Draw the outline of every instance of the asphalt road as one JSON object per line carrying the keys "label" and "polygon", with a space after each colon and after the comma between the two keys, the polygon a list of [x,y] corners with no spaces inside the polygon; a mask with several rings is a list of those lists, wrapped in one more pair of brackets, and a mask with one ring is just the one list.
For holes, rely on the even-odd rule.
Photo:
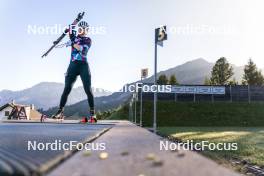
{"label": "asphalt road", "polygon": [[[41,123],[0,123],[0,175],[39,175],[47,171],[67,157],[68,157],[74,153],[74,150],[66,151],[58,149],[61,144],[69,143],[71,141],[79,141],[72,144],[76,144],[79,142],[88,142],[111,127],[113,125],[107,124],[88,125],[82,124],[63,124]],[[51,146],[48,146],[47,150],[43,148],[43,144],[46,145],[47,143],[55,143],[57,140],[57,150],[52,150]],[[34,141],[36,145],[38,150],[33,150]],[[29,151],[28,149],[28,145],[30,141],[32,145]]]}

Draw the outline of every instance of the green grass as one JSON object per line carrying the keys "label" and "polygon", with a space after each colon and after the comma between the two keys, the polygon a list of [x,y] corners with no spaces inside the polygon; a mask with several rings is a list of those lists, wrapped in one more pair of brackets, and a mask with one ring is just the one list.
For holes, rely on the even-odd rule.
{"label": "green grass", "polygon": [[238,143],[238,150],[232,151],[217,150],[211,151],[210,150],[202,151],[202,154],[215,160],[221,163],[225,163],[230,161],[230,159],[235,158],[248,161],[253,164],[256,164],[260,166],[264,166],[264,127],[161,127],[159,129],[160,133],[179,139],[183,141],[192,140],[195,142],[207,141],[215,143],[223,142]]}
{"label": "green grass", "polygon": [[[204,155],[215,160],[224,165],[234,167],[230,164],[230,160],[236,158],[240,160],[245,160],[253,164],[256,164],[260,166],[264,166],[264,103],[258,103],[254,102],[250,103],[244,102],[214,102],[216,103],[205,102],[201,103],[185,102],[159,101],[157,105],[157,126],[160,133],[177,138],[183,141],[189,140],[193,140],[194,142],[207,141],[215,143],[224,142],[233,142],[238,144],[238,150],[234,151],[218,151],[216,150],[212,151],[208,150],[200,152]],[[147,127],[151,127],[153,122],[153,102],[147,101],[143,102],[143,126]],[[129,110],[128,105],[126,105],[118,111],[113,114],[109,119],[128,119]],[[139,113],[139,102],[137,108]],[[138,120],[139,122],[139,114],[137,114]]]}
{"label": "green grass", "polygon": [[[226,102],[214,102],[216,103],[204,102],[200,103],[186,102],[159,101],[157,107],[157,122],[158,126],[162,127],[175,126],[205,126],[209,127],[216,126],[220,127],[225,126],[236,126],[241,127],[260,126],[264,126],[264,103],[259,103],[233,102],[234,103]],[[143,104],[143,126],[152,126],[153,121],[153,102],[145,101]],[[111,119],[128,119],[128,107],[127,105],[112,115]],[[137,121],[139,121],[139,102],[137,105],[138,112],[137,117],[138,117]]]}

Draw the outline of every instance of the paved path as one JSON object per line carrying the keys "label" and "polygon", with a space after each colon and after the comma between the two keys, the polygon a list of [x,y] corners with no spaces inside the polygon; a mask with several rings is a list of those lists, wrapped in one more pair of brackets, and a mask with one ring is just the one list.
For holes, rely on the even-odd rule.
{"label": "paved path", "polygon": [[40,174],[47,171],[58,163],[62,160],[70,156],[74,151],[67,151],[59,150],[55,151],[50,149],[46,151],[41,148],[44,145],[40,145],[40,150],[34,151],[32,148],[28,151],[28,141],[40,143],[54,143],[56,140],[58,144],[57,146],[61,143],[68,143],[71,141],[76,141],[75,144],[79,142],[85,142],[90,141],[95,138],[106,130],[114,125],[104,124],[91,125],[83,124],[63,124],[41,123],[16,123],[0,123],[0,175],[25,175]]}
{"label": "paved path", "polygon": [[237,176],[237,174],[194,152],[186,151],[180,151],[176,152],[168,151],[160,151],[159,149],[160,141],[164,139],[152,133],[129,122],[125,121],[118,123],[112,128],[94,141],[92,142],[98,144],[105,143],[106,147],[105,154],[100,151],[92,151],[91,153],[84,151],[79,152],[49,173],[48,176],[59,176],[57,175],[70,176],[129,176],[173,176],[177,175],[182,176]]}

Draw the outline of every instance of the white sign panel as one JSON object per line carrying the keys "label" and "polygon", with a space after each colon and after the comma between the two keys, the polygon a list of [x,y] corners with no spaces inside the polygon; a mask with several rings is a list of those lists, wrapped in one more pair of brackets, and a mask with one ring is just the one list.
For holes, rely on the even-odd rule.
{"label": "white sign panel", "polygon": [[225,87],[221,86],[172,86],[171,89],[171,93],[186,94],[225,94]]}

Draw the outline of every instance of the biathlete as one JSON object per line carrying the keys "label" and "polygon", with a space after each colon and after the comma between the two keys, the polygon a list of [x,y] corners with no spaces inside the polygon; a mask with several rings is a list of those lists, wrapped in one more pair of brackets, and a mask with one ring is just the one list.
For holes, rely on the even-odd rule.
{"label": "biathlete", "polygon": [[91,39],[88,37],[86,37],[88,30],[89,26],[87,22],[83,21],[81,21],[78,25],[78,31],[77,29],[78,34],[76,36],[76,31],[72,30],[69,32],[70,40],[66,45],[71,46],[71,58],[70,62],[65,78],[65,86],[61,97],[58,111],[52,116],[52,118],[56,118],[58,119],[62,117],[63,117],[64,107],[67,101],[68,95],[69,95],[76,80],[78,75],[80,75],[83,85],[86,95],[87,93],[88,102],[90,109],[90,118],[85,117],[79,122],[84,123],[90,122],[91,123],[96,123],[97,121],[95,114],[94,103],[94,97],[92,92],[91,83],[91,75],[89,67],[87,60],[87,53],[91,46]]}

